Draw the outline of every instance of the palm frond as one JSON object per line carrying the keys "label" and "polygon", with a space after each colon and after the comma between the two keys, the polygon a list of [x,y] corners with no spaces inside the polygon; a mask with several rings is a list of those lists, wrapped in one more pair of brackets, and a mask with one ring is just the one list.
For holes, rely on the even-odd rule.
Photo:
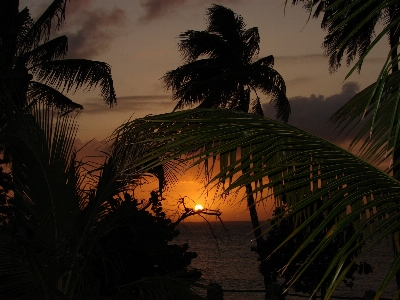
{"label": "palm frond", "polygon": [[[17,47],[16,51],[14,54],[15,56],[19,56],[23,54],[24,48],[24,39],[26,35],[27,34],[34,23],[34,21],[29,12],[28,8],[25,8],[19,12],[17,18],[17,28],[18,28],[15,33],[16,35],[16,39],[15,39]],[[10,12],[6,10],[6,11],[9,15]],[[6,24],[5,28],[9,28]]]}
{"label": "palm frond", "polygon": [[256,58],[259,53],[260,47],[259,49],[260,38],[257,26],[244,31],[241,38],[243,42],[245,45],[243,52],[243,58],[247,64],[250,64],[252,59]]}
{"label": "palm frond", "polygon": [[65,58],[68,48],[68,40],[66,36],[60,36],[38,46],[32,50],[24,54],[18,59],[20,64],[21,63],[26,66],[28,69],[33,66],[42,64],[51,61]]}
{"label": "palm frond", "polygon": [[335,71],[340,67],[343,55],[346,53],[346,63],[348,67],[357,55],[360,59],[357,67],[360,71],[362,64],[361,57],[365,57],[368,52],[373,39],[376,25],[381,17],[382,8],[377,1],[369,2],[373,5],[367,5],[363,2],[345,4],[346,8],[345,14],[342,6],[331,9],[327,7],[322,23],[324,28],[328,30],[328,34],[325,38],[323,45],[326,55],[329,59],[331,73]]}
{"label": "palm frond", "polygon": [[[323,215],[323,221],[296,252],[294,258],[321,232],[327,232],[321,242],[309,257],[310,262],[317,260],[319,255],[346,226],[355,225],[356,231],[351,237],[351,241],[356,241],[356,247],[361,247],[372,235],[376,244],[400,228],[397,221],[399,208],[397,199],[400,192],[400,184],[396,180],[348,152],[329,142],[283,123],[253,115],[227,110],[212,110],[197,109],[193,110],[144,118],[123,125],[114,133],[118,140],[115,144],[115,159],[118,160],[118,152],[127,145],[147,143],[151,140],[158,143],[151,153],[142,157],[141,161],[129,167],[137,169],[151,161],[154,165],[191,152],[194,149],[203,149],[186,157],[197,164],[226,153],[236,153],[244,147],[248,147],[248,154],[230,162],[224,159],[223,170],[210,181],[216,184],[231,179],[234,174],[245,172],[232,182],[226,191],[262,180],[253,193],[262,193],[261,200],[273,195],[278,202],[283,201],[290,209],[290,214],[283,217],[292,217],[296,219],[297,228],[281,245],[293,237],[314,219]],[[347,265],[342,265],[342,258],[350,255],[351,244],[347,244],[332,263],[332,269],[327,270],[326,275],[334,269],[337,275],[331,283],[329,289],[334,289],[346,272]],[[388,271],[388,281],[400,268],[399,264],[393,264]],[[367,230],[372,226],[377,224],[386,230]],[[307,268],[307,264],[300,268],[300,272]],[[333,226],[325,227],[335,221]]]}
{"label": "palm frond", "polygon": [[240,36],[244,29],[246,25],[243,20],[243,17],[234,13],[232,10],[221,5],[214,4],[207,10],[208,22],[207,31],[216,34],[220,36],[229,44],[236,49],[239,54],[241,49],[236,48],[240,45]]}
{"label": "palm frond", "polygon": [[[378,41],[386,34],[390,35],[393,33],[398,36],[398,32],[397,28],[400,20],[399,10],[397,1],[393,0],[377,1],[347,0],[331,0],[327,1],[311,0],[293,0],[291,4],[303,3],[306,10],[310,12],[310,16],[317,18],[323,12],[323,17],[321,23],[321,27],[329,32],[328,33],[323,44],[325,50],[325,54],[329,57],[330,71],[334,72],[340,67],[343,56],[346,56],[346,64],[349,65],[358,55],[358,60],[346,77],[347,78],[356,70],[360,71],[365,58]],[[376,26],[382,19],[385,27],[375,36],[375,32]],[[388,18],[389,10],[395,12]],[[393,42],[396,43],[398,39]]]}
{"label": "palm frond", "polygon": [[65,11],[66,5],[68,0],[53,0],[51,4],[50,4],[39,18],[31,27],[24,37],[23,44],[24,52],[37,47],[41,42],[48,42],[51,32],[59,30],[62,26],[65,20]]}
{"label": "palm frond", "polygon": [[190,63],[204,56],[208,57],[212,59],[218,59],[225,60],[229,58],[240,59],[239,54],[228,44],[219,36],[210,33],[206,31],[199,31],[189,30],[179,35],[180,41],[179,45],[179,49],[182,53],[183,59],[186,63]]}
{"label": "palm frond", "polygon": [[164,80],[167,89],[172,89],[173,93],[173,100],[177,100],[178,102],[175,109],[181,109],[185,107],[204,102],[206,102],[202,105],[211,105],[211,107],[221,107],[225,100],[229,99],[236,90],[235,83],[235,77],[231,70],[226,70],[223,64],[220,64],[216,59],[202,59],[184,65],[174,70],[167,72],[162,79]]}
{"label": "palm frond", "polygon": [[[60,243],[61,236],[67,235],[70,229],[68,224],[79,209],[79,201],[76,197],[76,187],[69,177],[69,172],[73,143],[77,128],[72,119],[66,118],[56,119],[55,123],[51,124],[46,120],[54,120],[52,109],[43,109],[43,104],[32,107],[37,111],[36,116],[41,118],[37,120],[32,119],[26,121],[22,119],[17,122],[25,121],[19,126],[11,121],[9,126],[14,125],[11,132],[2,132],[4,142],[10,140],[10,146],[12,150],[13,164],[13,173],[16,184],[14,192],[17,196],[16,206],[18,211],[24,216],[31,216],[29,221],[31,228],[35,233],[34,243],[52,248],[53,243]],[[38,130],[38,123],[42,126],[42,130]],[[43,226],[47,222],[53,226]],[[47,230],[51,228],[55,228],[54,232]]]}
{"label": "palm frond", "polygon": [[336,45],[337,49],[344,49],[348,43],[354,43],[359,39],[363,41],[361,50],[359,50],[359,58],[347,75],[346,80],[356,69],[360,69],[365,58],[373,48],[384,35],[389,33],[392,29],[397,27],[400,21],[400,15],[395,16],[391,20],[373,40],[369,39],[365,39],[365,33],[368,32],[372,33],[373,31],[372,25],[378,21],[381,16],[383,11],[387,9],[392,5],[397,5],[397,1],[393,0],[375,1],[365,1],[355,0],[344,6],[339,6],[339,3],[334,1],[331,6],[327,7],[327,10],[336,8],[337,12],[325,22],[330,29],[330,34],[338,34],[338,32],[343,31],[347,24],[354,24],[353,28],[349,28],[342,36],[340,42]]}
{"label": "palm frond", "polygon": [[[87,256],[81,253],[89,253],[99,236],[108,230],[103,226],[97,230],[96,226],[107,212],[107,200],[119,194],[126,186],[125,182],[115,177],[116,169],[110,160],[104,165],[95,188],[84,189],[88,175],[81,162],[77,162],[73,149],[77,125],[73,117],[60,114],[58,110],[44,101],[40,101],[26,109],[16,106],[7,97],[8,90],[5,88],[0,98],[1,106],[6,108],[11,112],[6,126],[0,130],[0,141],[8,144],[12,155],[12,168],[14,183],[14,195],[16,232],[3,239],[3,232],[0,247],[0,276],[11,276],[11,280],[1,280],[0,293],[37,299],[69,299],[74,295],[83,276],[88,273]],[[97,282],[92,280],[91,285],[84,288],[90,291],[96,291]]]}
{"label": "palm frond", "polygon": [[56,89],[61,89],[66,92],[72,91],[74,92],[81,89],[88,91],[99,86],[100,88],[100,94],[106,103],[112,107],[116,102],[116,96],[111,75],[110,66],[106,63],[95,61],[80,59],[69,59],[65,60],[61,60],[51,61],[34,66],[29,69],[35,76],[36,74],[38,80],[50,85]]}
{"label": "palm frond", "polygon": [[[303,7],[310,13],[310,18],[311,16],[314,18],[318,18],[321,13],[325,11],[326,7],[329,5],[329,1],[311,0],[292,0],[292,5],[296,5],[300,3],[303,3]],[[286,0],[285,3],[285,8],[286,8],[288,0]]]}
{"label": "palm frond", "polygon": [[33,23],[33,21],[29,13],[28,9],[24,9],[18,13],[18,1],[2,1],[0,13],[0,41],[1,39],[0,48],[1,59],[0,62],[0,69],[5,70],[13,69],[12,68],[15,62],[15,56],[20,54],[20,45],[24,36]]}
{"label": "palm frond", "polygon": [[376,164],[380,163],[388,157],[393,157],[394,153],[398,146],[398,140],[400,125],[398,121],[399,115],[399,104],[400,96],[399,87],[400,75],[399,71],[393,73],[389,75],[391,68],[390,55],[389,53],[388,61],[385,65],[381,74],[376,82],[363,90],[352,98],[342,107],[332,115],[331,121],[337,124],[341,132],[350,126],[353,127],[358,124],[364,123],[349,147],[353,148],[358,143],[362,143],[359,154],[366,159]]}
{"label": "palm frond", "polygon": [[275,107],[277,114],[277,119],[287,122],[289,118],[291,111],[290,103],[286,96],[286,86],[284,81],[280,74],[277,71],[270,67],[273,63],[273,58],[274,57],[270,56],[263,59],[257,61],[250,65],[248,73],[252,75],[249,78],[249,84],[253,89],[257,89],[261,90],[265,94],[271,96],[271,102],[275,102]]}
{"label": "palm frond", "polygon": [[31,105],[36,105],[37,103],[44,102],[49,106],[54,106],[59,109],[62,114],[67,114],[73,111],[77,111],[78,112],[83,109],[83,106],[79,104],[74,102],[63,94],[47,85],[37,82],[31,81],[28,88],[27,95]]}
{"label": "palm frond", "polygon": [[[8,266],[1,270],[6,274],[13,274],[23,277],[29,289],[19,291],[25,296],[29,295],[33,299],[64,299],[62,292],[56,288],[58,282],[72,263],[76,254],[68,251],[69,244],[73,235],[74,223],[80,211],[80,196],[77,187],[81,183],[77,177],[72,149],[77,127],[73,118],[62,116],[44,103],[39,103],[31,107],[30,113],[16,106],[5,97],[1,97],[1,106],[6,107],[11,114],[5,127],[0,132],[0,141],[7,144],[12,155],[12,170],[14,182],[14,203],[16,212],[14,221],[18,230],[16,235],[7,239],[11,244],[11,250],[16,252],[14,257]],[[0,287],[5,291],[15,291],[15,285],[12,281]],[[8,254],[4,252],[0,258],[2,262]]]}
{"label": "palm frond", "polygon": [[255,114],[262,116],[264,116],[264,115],[261,104],[260,100],[261,99],[257,97],[255,100],[253,100],[251,108],[249,112]]}

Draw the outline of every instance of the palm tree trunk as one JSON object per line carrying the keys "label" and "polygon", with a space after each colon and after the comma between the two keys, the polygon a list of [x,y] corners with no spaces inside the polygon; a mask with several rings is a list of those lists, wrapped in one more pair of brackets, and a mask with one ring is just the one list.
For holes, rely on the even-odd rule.
{"label": "palm tree trunk", "polygon": [[262,243],[263,245],[264,240],[261,229],[255,204],[254,195],[253,197],[252,191],[252,187],[249,183],[249,185],[246,185],[247,203],[250,215],[253,228],[254,234],[256,240],[257,248],[261,249]]}
{"label": "palm tree trunk", "polygon": [[[266,241],[262,235],[261,227],[260,225],[256,208],[256,205],[251,184],[246,185],[247,204],[249,211],[251,219],[254,235],[256,241],[257,249],[257,253],[259,257],[260,262],[267,258],[268,254],[265,249],[265,245]],[[265,294],[265,299],[268,299],[273,296],[273,289],[272,284],[273,284],[271,276],[269,270],[260,269],[264,279]]]}
{"label": "palm tree trunk", "polygon": [[[262,235],[261,227],[259,221],[254,198],[253,194],[253,190],[251,184],[247,184],[246,187],[247,207],[248,207],[252,224],[254,235],[256,241],[257,249],[257,253],[259,256],[260,261],[263,261],[267,256],[264,245],[265,245],[265,241]],[[248,112],[250,104],[250,91],[245,89],[242,83],[239,86],[239,90],[240,96],[239,105],[237,109],[244,112]],[[264,283],[266,294],[266,299],[273,295],[267,295],[267,291],[271,289],[272,282],[271,277],[268,271],[267,272],[263,271],[265,272],[261,272],[264,278]],[[242,171],[245,173],[249,170],[247,168]]]}

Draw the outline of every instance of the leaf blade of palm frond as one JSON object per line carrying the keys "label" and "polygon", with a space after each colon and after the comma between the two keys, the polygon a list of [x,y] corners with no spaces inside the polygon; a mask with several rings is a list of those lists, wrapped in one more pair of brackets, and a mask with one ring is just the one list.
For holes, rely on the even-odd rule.
{"label": "leaf blade of palm frond", "polygon": [[[392,29],[398,25],[400,21],[400,16],[399,16],[392,22],[383,29],[369,45],[368,47],[359,58],[357,62],[355,64],[347,74],[345,78],[345,80],[349,78],[358,67],[359,69],[365,58],[385,34],[386,34]],[[397,43],[395,47],[394,48],[389,51],[391,51],[395,48],[397,48],[398,44]]]}
{"label": "leaf blade of palm frond", "polygon": [[389,75],[360,92],[335,113],[334,113],[330,119],[342,131],[348,126],[360,124],[363,120],[365,115],[366,121],[354,138],[349,146],[353,149],[356,144],[361,143],[359,154],[366,159],[375,163],[379,163],[387,157],[391,153],[393,154],[397,144],[397,139],[400,125],[397,121],[399,112],[400,94],[398,83],[400,79],[400,71]]}
{"label": "leaf blade of palm frond", "polygon": [[65,60],[59,60],[47,62],[30,68],[30,71],[37,76],[38,80],[50,85],[57,89],[62,89],[67,92],[71,91],[74,92],[80,89],[87,91],[89,91],[98,86],[100,87],[100,94],[105,102],[111,107],[116,103],[116,96],[112,79],[110,66],[106,63],[95,61],[80,59],[69,59]]}
{"label": "leaf blade of palm frond", "polygon": [[68,47],[68,40],[66,36],[61,36],[53,39],[43,44],[39,45],[32,50],[23,54],[19,58],[19,63],[23,64],[29,68],[32,66],[54,60],[60,59],[64,59],[67,53]]}
{"label": "leaf blade of palm frond", "polygon": [[23,42],[24,44],[25,51],[34,48],[39,45],[40,41],[48,41],[54,24],[55,24],[55,31],[60,29],[64,22],[65,18],[65,11],[66,5],[68,0],[53,0],[52,2],[38,19],[31,27],[26,34]]}
{"label": "leaf blade of palm frond", "polygon": [[207,56],[212,59],[216,59],[225,60],[229,57],[236,59],[234,60],[238,59],[236,51],[219,36],[206,31],[199,31],[189,30],[179,35],[180,41],[179,45],[179,49],[182,53],[183,59],[187,65],[194,62],[199,58],[203,56]]}
{"label": "leaf blade of palm frond", "polygon": [[79,104],[74,102],[69,98],[58,91],[47,85],[43,84],[39,82],[30,81],[27,93],[28,99],[32,102],[28,105],[34,105],[39,102],[45,102],[49,106],[54,106],[58,108],[63,114],[67,114],[70,112],[74,111],[78,112],[82,110],[83,106]]}

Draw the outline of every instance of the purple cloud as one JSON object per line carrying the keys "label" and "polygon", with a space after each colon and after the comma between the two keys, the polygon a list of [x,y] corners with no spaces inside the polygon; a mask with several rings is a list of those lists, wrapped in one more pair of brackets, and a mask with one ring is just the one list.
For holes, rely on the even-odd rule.
{"label": "purple cloud", "polygon": [[[296,96],[289,99],[292,112],[288,124],[314,134],[323,138],[342,145],[345,146],[352,138],[352,136],[338,135],[338,131],[334,131],[336,127],[329,122],[330,116],[342,106],[360,90],[359,84],[355,82],[348,82],[342,85],[342,90],[340,93],[326,97],[322,95],[318,95],[312,94],[310,97]],[[267,103],[262,105],[265,116],[274,120],[276,115],[273,103]]]}
{"label": "purple cloud", "polygon": [[145,12],[144,16],[140,17],[140,21],[145,22],[147,22],[160,17],[170,12],[176,7],[183,4],[187,2],[187,0],[141,0],[140,5],[144,8]]}
{"label": "purple cloud", "polygon": [[[138,19],[142,22],[148,22],[174,12],[177,7],[181,6],[189,1],[186,0],[141,0],[140,4],[145,11],[144,15]],[[217,3],[224,4],[235,3],[243,0],[218,0],[214,1],[210,0],[198,0],[196,4],[203,5],[206,3],[212,5],[210,4]]]}

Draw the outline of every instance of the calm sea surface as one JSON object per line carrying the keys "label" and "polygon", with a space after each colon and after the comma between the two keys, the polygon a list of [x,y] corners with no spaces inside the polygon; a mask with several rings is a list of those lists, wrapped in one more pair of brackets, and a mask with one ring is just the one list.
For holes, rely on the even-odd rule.
{"label": "calm sea surface", "polygon": [[[179,225],[179,229],[181,233],[174,241],[176,243],[189,243],[189,250],[197,252],[198,257],[192,261],[192,266],[202,271],[204,283],[215,281],[222,285],[223,289],[250,290],[259,290],[264,288],[263,283],[263,279],[258,269],[257,253],[250,251],[251,247],[255,246],[254,237],[251,232],[251,222],[224,222],[224,227],[219,223],[192,223],[186,222]],[[354,281],[354,287],[351,289],[341,285],[335,295],[346,297],[362,297],[365,290],[377,290],[384,275],[393,257],[390,242],[385,242],[368,253],[369,254],[362,260],[371,264],[374,269],[372,274],[366,275],[360,275],[356,273],[356,277]],[[245,299],[264,300],[264,293],[238,293],[224,292],[224,300],[234,300]],[[395,282],[393,281],[383,296],[386,298],[392,298],[396,290]],[[298,297],[288,296],[287,299],[308,299]]]}

